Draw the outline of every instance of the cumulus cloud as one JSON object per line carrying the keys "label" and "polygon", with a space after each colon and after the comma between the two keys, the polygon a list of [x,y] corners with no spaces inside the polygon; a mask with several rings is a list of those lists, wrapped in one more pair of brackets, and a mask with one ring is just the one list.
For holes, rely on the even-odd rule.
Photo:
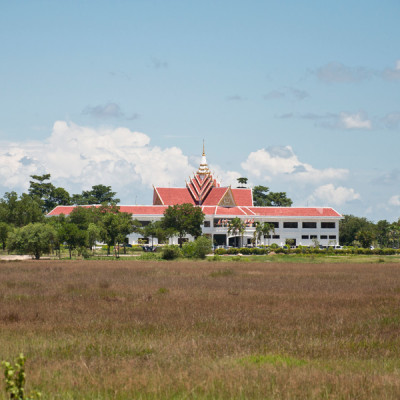
{"label": "cumulus cloud", "polygon": [[400,195],[396,195],[392,196],[389,200],[389,205],[396,206],[400,206]]}
{"label": "cumulus cloud", "polygon": [[331,204],[338,205],[342,205],[345,203],[359,199],[360,195],[352,188],[347,188],[342,186],[336,187],[332,184],[326,184],[315,189],[309,199],[311,203],[317,202],[321,202],[326,205]]}
{"label": "cumulus cloud", "polygon": [[372,128],[372,124],[370,120],[366,119],[367,118],[360,113],[353,114],[341,113],[340,115],[340,119],[341,123],[345,129],[370,129]]}
{"label": "cumulus cloud", "polygon": [[277,146],[258,150],[249,154],[246,161],[241,164],[242,168],[250,175],[262,180],[269,181],[274,177],[278,176],[287,180],[307,182],[311,182],[315,183],[320,181],[345,178],[348,174],[348,170],[344,169],[336,169],[332,168],[320,169],[316,169],[307,163],[301,162],[295,154],[290,146]]}
{"label": "cumulus cloud", "polygon": [[343,63],[332,62],[322,66],[315,71],[315,74],[320,81],[327,83],[343,83],[358,82],[369,78],[372,76],[372,72],[364,68],[360,67],[353,68],[344,65]]}
{"label": "cumulus cloud", "polygon": [[36,142],[2,143],[0,154],[0,180],[3,186],[17,189],[26,190],[29,179],[29,175],[46,172],[51,173],[53,183],[63,182],[66,187],[78,185],[82,188],[89,188],[93,185],[100,183],[112,186],[114,190],[121,191],[133,185],[151,188],[152,184],[157,185],[165,185],[169,182],[184,182],[185,177],[194,169],[189,164],[188,159],[178,147],[162,148],[150,145],[150,137],[140,132],[135,132],[123,127],[113,129],[85,127],[63,121],[58,121],[54,124],[52,132],[45,142]]}

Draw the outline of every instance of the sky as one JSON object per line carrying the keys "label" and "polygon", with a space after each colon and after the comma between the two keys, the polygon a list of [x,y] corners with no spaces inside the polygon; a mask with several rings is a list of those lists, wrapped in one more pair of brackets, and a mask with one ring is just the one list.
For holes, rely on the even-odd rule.
{"label": "sky", "polygon": [[0,1],[0,197],[8,191],[25,192],[29,186],[30,175],[50,173],[52,183],[76,194],[98,184],[110,185],[124,204],[151,204],[153,186],[181,187],[198,168],[204,140],[208,164],[224,186],[237,186],[237,177],[248,177],[248,186],[263,185],[274,191],[285,191],[297,206],[331,206],[341,213],[365,217],[375,222],[382,219],[397,221],[400,216],[400,6],[399,0],[373,1],[313,1],[163,0],[9,1]]}

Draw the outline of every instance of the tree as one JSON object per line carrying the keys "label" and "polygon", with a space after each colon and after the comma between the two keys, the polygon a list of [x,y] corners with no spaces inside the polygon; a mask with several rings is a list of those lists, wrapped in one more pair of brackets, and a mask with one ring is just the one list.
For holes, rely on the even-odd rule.
{"label": "tree", "polygon": [[254,206],[259,206],[264,207],[268,206],[285,207],[290,207],[294,202],[289,198],[285,192],[269,192],[269,188],[261,185],[253,187],[253,200]]}
{"label": "tree", "polygon": [[101,184],[99,185],[92,186],[92,190],[84,191],[80,194],[74,194],[72,197],[72,203],[79,205],[86,205],[103,204],[114,205],[120,202],[120,199],[115,198],[116,192],[111,192],[111,186],[106,186]]}
{"label": "tree", "polygon": [[241,177],[237,179],[237,180],[240,185],[239,187],[241,187],[239,188],[246,187],[241,185],[246,185],[248,180],[246,177]]}
{"label": "tree", "polygon": [[369,248],[372,244],[373,240],[377,237],[376,236],[372,229],[368,228],[361,228],[357,233],[355,237],[361,244],[362,248]]}
{"label": "tree", "polygon": [[9,236],[7,246],[8,250],[12,251],[14,250],[33,255],[36,259],[40,258],[42,254],[50,252],[56,237],[56,232],[52,226],[42,223],[31,223],[21,228],[16,228]]}
{"label": "tree", "polygon": [[[240,218],[236,217],[229,222],[228,233],[228,235],[236,236],[239,235],[242,237],[242,244],[241,244],[243,247],[243,237],[245,230],[246,226],[244,222]],[[238,247],[237,242],[236,243],[236,247]]]}
{"label": "tree", "polygon": [[274,225],[267,222],[256,222],[256,228],[253,235],[254,235],[254,239],[256,246],[257,244],[257,243],[261,238],[261,237],[265,235],[269,235],[270,231],[275,232],[275,228]]}
{"label": "tree", "polygon": [[69,255],[71,260],[72,256],[72,251],[78,247],[87,247],[87,242],[88,236],[86,230],[79,229],[79,228],[76,224],[71,222],[67,222],[61,227],[60,232],[60,242],[66,243],[69,249]]}
{"label": "tree", "polygon": [[93,247],[100,238],[101,238],[100,233],[100,228],[94,223],[89,223],[87,230],[88,240],[88,245],[91,250],[93,250]]}
{"label": "tree", "polygon": [[100,229],[100,236],[103,241],[107,244],[108,248],[107,254],[110,255],[110,247],[124,242],[125,237],[131,233],[136,229],[136,225],[132,219],[131,215],[127,213],[123,213],[119,212],[119,208],[114,206],[110,206],[106,207],[102,207],[100,210],[101,214]]}
{"label": "tree", "polygon": [[9,224],[8,226],[8,224],[4,222],[0,222],[0,242],[2,245],[3,252],[6,248],[6,246],[8,235],[11,229]]}
{"label": "tree", "polygon": [[381,220],[377,222],[376,227],[376,238],[378,243],[380,247],[388,247],[389,239],[390,223],[386,220]]}
{"label": "tree", "polygon": [[202,234],[202,230],[201,226],[205,217],[200,207],[196,207],[189,203],[185,203],[178,205],[170,206],[165,210],[164,215],[161,221],[161,226],[165,229],[174,231],[177,233],[180,240],[180,246],[182,246],[182,240],[184,236],[188,234],[196,238]]}
{"label": "tree", "polygon": [[30,186],[28,190],[29,195],[33,198],[39,199],[43,212],[47,213],[53,209],[58,205],[70,205],[70,196],[68,192],[63,188],[59,187],[55,187],[52,183],[46,181],[50,180],[51,174],[45,174],[43,175],[31,175],[32,181],[30,181]]}
{"label": "tree", "polygon": [[344,215],[344,219],[340,220],[339,225],[339,241],[341,245],[347,246],[351,246],[355,240],[358,232],[363,229],[367,230],[374,229],[373,224],[365,218],[362,218],[351,215]]}

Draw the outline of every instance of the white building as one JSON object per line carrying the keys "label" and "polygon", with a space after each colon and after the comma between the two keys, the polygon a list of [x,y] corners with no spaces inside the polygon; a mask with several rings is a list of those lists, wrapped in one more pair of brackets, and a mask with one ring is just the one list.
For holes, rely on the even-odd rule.
{"label": "white building", "polygon": [[[153,204],[149,205],[120,206],[120,211],[129,213],[143,224],[161,219],[166,208],[173,205],[188,203],[201,207],[205,217],[202,230],[204,234],[210,237],[215,245],[234,245],[241,242],[242,236],[229,234],[229,222],[234,218],[238,217],[244,222],[243,245],[251,244],[257,223],[267,222],[273,225],[275,229],[262,237],[258,244],[268,245],[274,243],[280,246],[285,245],[289,240],[292,245],[312,246],[317,242],[323,246],[339,246],[339,221],[343,217],[331,207],[257,207],[253,205],[252,188],[241,188],[221,187],[208,168],[204,151],[199,169],[183,188],[172,188],[154,187]],[[59,206],[50,212],[49,216],[64,214],[68,215],[75,206]],[[138,243],[139,235],[133,234],[128,238],[131,244]],[[170,238],[170,243],[178,244],[178,237]]]}

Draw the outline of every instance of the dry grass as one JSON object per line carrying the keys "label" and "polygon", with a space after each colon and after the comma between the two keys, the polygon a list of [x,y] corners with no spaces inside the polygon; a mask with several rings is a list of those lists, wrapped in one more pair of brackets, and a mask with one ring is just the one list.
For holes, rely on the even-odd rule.
{"label": "dry grass", "polygon": [[[234,262],[78,261],[69,262],[30,261],[0,264],[0,359],[14,359],[21,350],[27,357],[28,385],[42,391],[44,399],[157,399],[162,398],[237,399],[396,399],[400,398],[400,264],[289,264]],[[2,381],[0,398],[5,398]]]}

